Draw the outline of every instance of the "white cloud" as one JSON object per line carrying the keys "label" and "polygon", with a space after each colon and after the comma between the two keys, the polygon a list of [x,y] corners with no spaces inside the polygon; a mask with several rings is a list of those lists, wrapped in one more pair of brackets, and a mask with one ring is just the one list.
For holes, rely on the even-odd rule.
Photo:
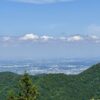
{"label": "white cloud", "polygon": [[90,35],[89,38],[89,40],[96,43],[100,43],[100,37],[95,35]]}
{"label": "white cloud", "polygon": [[79,35],[75,35],[75,36],[68,37],[67,40],[68,42],[81,41],[85,39],[83,37]]}
{"label": "white cloud", "polygon": [[39,36],[32,33],[31,34],[27,34],[19,38],[20,40],[29,41],[29,40],[32,41],[36,41],[34,40],[40,41],[44,41],[53,40],[55,38],[52,36],[46,36],[48,35]]}
{"label": "white cloud", "polygon": [[90,38],[94,40],[98,40],[99,38],[99,37],[95,35],[91,35]]}
{"label": "white cloud", "polygon": [[8,0],[11,1],[22,2],[27,3],[40,4],[52,3],[63,2],[70,2],[74,0]]}
{"label": "white cloud", "polygon": [[53,40],[55,38],[51,36],[47,36],[45,35],[40,37],[43,41]]}
{"label": "white cloud", "polygon": [[38,40],[39,38],[39,36],[31,33],[32,34],[27,34],[22,37],[20,37],[20,40]]}

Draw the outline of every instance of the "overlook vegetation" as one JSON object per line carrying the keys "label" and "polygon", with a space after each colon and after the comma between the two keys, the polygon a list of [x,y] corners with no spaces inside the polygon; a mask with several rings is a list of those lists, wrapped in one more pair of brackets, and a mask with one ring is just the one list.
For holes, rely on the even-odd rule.
{"label": "overlook vegetation", "polygon": [[9,91],[9,94],[7,99],[10,100],[37,100],[38,92],[36,88],[32,83],[32,81],[27,73],[25,71],[24,76],[23,74],[19,81],[19,83],[16,89],[16,92],[12,91],[14,90]]}
{"label": "overlook vegetation", "polygon": [[[32,76],[30,76],[35,86],[37,86],[39,92],[39,96],[38,96],[37,100],[100,100],[100,64],[96,64],[89,69],[85,71],[78,75],[74,75],[56,74],[47,74]],[[8,91],[12,89],[16,91],[17,89],[17,85],[19,80],[21,76],[13,73],[7,72],[4,72],[0,73],[0,100],[6,100],[8,92]]]}

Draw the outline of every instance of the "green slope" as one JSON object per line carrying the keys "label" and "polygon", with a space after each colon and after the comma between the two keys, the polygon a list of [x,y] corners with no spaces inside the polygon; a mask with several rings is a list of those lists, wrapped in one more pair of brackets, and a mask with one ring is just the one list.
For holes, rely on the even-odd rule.
{"label": "green slope", "polygon": [[[34,83],[37,86],[40,93],[39,100],[90,100],[90,98],[94,97],[98,97],[99,99],[100,93],[100,64],[98,64],[91,67],[91,68],[78,75],[72,75],[56,74],[41,75],[35,76],[31,76]],[[20,77],[21,76],[13,73],[9,73],[5,72],[6,73],[0,73],[0,100],[6,100],[7,92],[10,89],[15,88],[13,87],[17,88],[17,83]]]}

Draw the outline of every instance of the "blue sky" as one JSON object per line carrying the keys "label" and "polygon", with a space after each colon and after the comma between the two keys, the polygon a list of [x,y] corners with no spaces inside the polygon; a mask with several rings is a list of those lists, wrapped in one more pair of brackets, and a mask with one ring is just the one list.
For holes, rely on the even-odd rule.
{"label": "blue sky", "polygon": [[5,59],[12,58],[44,58],[65,57],[96,57],[100,55],[99,51],[100,49],[100,6],[100,1],[98,0],[0,0],[0,56]]}
{"label": "blue sky", "polygon": [[[67,2],[48,3],[38,4],[32,3],[16,2],[19,1],[30,1],[28,0],[0,0],[0,33],[2,34],[6,34],[17,35],[33,32],[33,33],[44,34],[56,35],[69,34],[87,34],[89,30],[87,28],[93,24],[99,26],[100,20],[99,21],[100,15],[99,10],[100,12],[100,6],[99,8],[100,1],[98,0],[74,0],[69,2],[65,1]],[[46,0],[49,1],[51,0]],[[44,1],[45,3],[45,0]]]}

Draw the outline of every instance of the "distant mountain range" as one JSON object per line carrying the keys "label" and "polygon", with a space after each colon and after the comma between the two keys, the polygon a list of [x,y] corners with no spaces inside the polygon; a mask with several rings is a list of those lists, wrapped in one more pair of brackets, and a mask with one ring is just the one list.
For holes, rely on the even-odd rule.
{"label": "distant mountain range", "polygon": [[[77,75],[73,75],[57,74],[43,74],[32,76],[31,77],[33,81],[33,83],[37,86],[40,93],[38,100],[89,100],[93,98],[97,98],[94,100],[100,100],[100,64],[95,64],[97,65],[93,65],[92,67]],[[1,72],[0,75],[0,100],[6,100],[7,92],[10,89],[16,89],[17,83],[20,77],[20,75],[9,72]]]}

